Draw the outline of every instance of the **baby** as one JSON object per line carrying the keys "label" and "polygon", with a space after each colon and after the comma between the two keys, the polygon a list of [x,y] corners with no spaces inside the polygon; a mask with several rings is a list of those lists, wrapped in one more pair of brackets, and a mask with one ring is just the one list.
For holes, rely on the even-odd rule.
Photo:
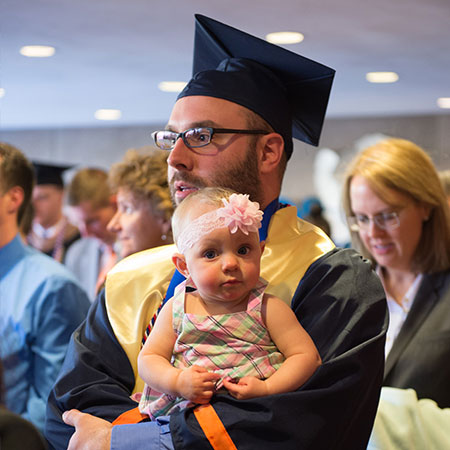
{"label": "baby", "polygon": [[[154,327],[138,357],[139,376],[147,383],[139,405],[140,411],[154,418],[196,404],[207,404],[214,393],[221,389],[240,399],[244,399],[292,391],[306,382],[322,362],[312,340],[300,324],[292,310],[282,300],[264,292],[267,284],[260,276],[260,262],[265,243],[258,241],[263,213],[256,202],[251,202],[248,196],[219,188],[206,188],[189,195],[177,208],[172,220],[173,234],[179,253],[174,254],[173,261],[178,270],[187,278],[178,288],[160,312]],[[153,389],[163,394],[155,398]]]}

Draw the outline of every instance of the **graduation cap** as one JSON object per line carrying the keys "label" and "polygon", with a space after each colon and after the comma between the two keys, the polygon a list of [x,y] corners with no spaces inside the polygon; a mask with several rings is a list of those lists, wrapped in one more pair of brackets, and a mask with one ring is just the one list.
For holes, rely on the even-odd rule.
{"label": "graduation cap", "polygon": [[177,98],[196,95],[210,96],[228,100],[250,109],[269,123],[275,131],[281,134],[284,139],[287,156],[291,156],[293,148],[292,137],[313,145],[318,145],[335,71],[328,67],[275,45],[202,15],[196,14],[196,21],[194,51],[193,78]]}
{"label": "graduation cap", "polygon": [[45,163],[33,162],[34,167],[36,176],[36,185],[50,184],[62,187],[64,186],[62,175],[64,171],[65,171],[72,167],[68,165],[52,165]]}

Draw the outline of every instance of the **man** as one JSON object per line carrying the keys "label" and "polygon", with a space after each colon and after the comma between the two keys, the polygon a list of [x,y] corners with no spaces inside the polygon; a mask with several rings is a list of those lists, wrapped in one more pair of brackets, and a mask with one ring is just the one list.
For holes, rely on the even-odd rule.
{"label": "man", "polygon": [[[386,306],[382,287],[368,265],[353,250],[335,250],[330,240],[317,228],[297,219],[295,207],[280,207],[278,201],[284,169],[292,150],[292,135],[317,145],[334,71],[203,16],[196,16],[195,75],[176,101],[166,131],[154,133],[156,145],[170,150],[168,175],[174,201],[178,204],[193,191],[206,186],[222,185],[250,195],[265,210],[260,238],[266,242],[260,273],[269,283],[268,291],[290,304],[320,351],[323,364],[306,384],[293,393],[240,401],[226,395],[215,395],[209,406],[186,410],[155,422],[111,426],[110,421],[136,405],[128,396],[142,390],[143,382],[137,376],[136,360],[144,330],[164,299],[169,297],[179,279],[172,266],[173,246],[161,247],[121,261],[107,277],[106,287],[84,325],[74,336],[64,367],[49,399],[46,437],[57,448],[64,448],[74,430],[64,426],[60,418],[76,428],[68,448],[102,448],[250,449],[261,448],[306,449],[358,449],[366,446],[375,415],[383,372]],[[128,412],[116,423],[128,422]],[[216,428],[210,429],[211,420]]]}
{"label": "man", "polygon": [[64,266],[38,251],[24,244],[19,234],[19,223],[31,200],[34,178],[33,167],[19,150],[5,143],[0,143],[0,343],[0,355],[3,365],[7,408],[32,422],[43,432],[46,402],[50,390],[60,369],[71,334],[86,316],[90,303],[85,293]]}
{"label": "man", "polygon": [[66,266],[73,272],[92,300],[103,286],[107,272],[112,268],[117,261],[117,254],[114,247],[116,239],[115,233],[108,230],[107,225],[115,214],[117,209],[115,196],[111,192],[108,182],[108,174],[104,170],[93,168],[85,168],[80,170],[74,175],[68,187],[68,199],[69,209],[72,219],[79,229],[83,238],[73,245],[66,256]]}
{"label": "man", "polygon": [[63,262],[68,248],[80,237],[78,230],[74,225],[70,223],[63,213],[64,191],[64,185],[62,177],[63,172],[69,168],[68,166],[52,165],[37,162],[33,164],[36,172],[36,184],[33,189],[32,202],[33,211],[34,215],[31,232],[27,236],[28,243],[33,247],[51,256],[59,262]]}

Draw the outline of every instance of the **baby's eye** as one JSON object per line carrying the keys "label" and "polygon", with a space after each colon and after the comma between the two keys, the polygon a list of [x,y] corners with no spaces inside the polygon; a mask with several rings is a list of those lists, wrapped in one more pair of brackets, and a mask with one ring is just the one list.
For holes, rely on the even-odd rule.
{"label": "baby's eye", "polygon": [[247,246],[243,246],[238,249],[238,254],[241,255],[246,255],[250,252],[250,248]]}
{"label": "baby's eye", "polygon": [[217,255],[216,251],[212,250],[208,250],[204,252],[203,256],[208,259],[212,259],[216,257]]}

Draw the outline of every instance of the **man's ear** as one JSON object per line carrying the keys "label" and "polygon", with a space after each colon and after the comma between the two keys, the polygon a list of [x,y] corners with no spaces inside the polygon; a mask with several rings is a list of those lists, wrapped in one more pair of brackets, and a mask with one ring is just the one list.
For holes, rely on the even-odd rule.
{"label": "man's ear", "polygon": [[277,170],[284,151],[284,141],[281,135],[277,133],[273,132],[268,134],[261,137],[260,142],[261,145],[260,150],[260,173],[269,173]]}
{"label": "man's ear", "polygon": [[179,253],[175,253],[172,257],[172,260],[178,271],[187,278],[189,277],[189,273],[184,255]]}
{"label": "man's ear", "polygon": [[264,252],[265,246],[265,241],[261,241],[260,244],[261,252],[261,256]]}
{"label": "man's ear", "polygon": [[19,186],[13,186],[7,193],[8,200],[7,207],[7,211],[10,213],[14,213],[18,212],[24,200],[24,193],[23,189]]}

